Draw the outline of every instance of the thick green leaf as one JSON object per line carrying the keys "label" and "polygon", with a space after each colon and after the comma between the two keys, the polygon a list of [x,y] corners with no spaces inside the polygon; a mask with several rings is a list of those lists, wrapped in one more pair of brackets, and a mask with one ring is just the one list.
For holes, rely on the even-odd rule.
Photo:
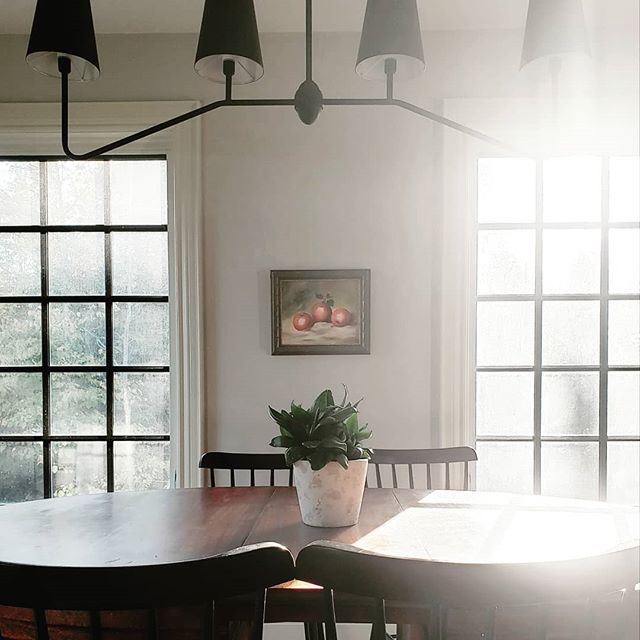
{"label": "thick green leaf", "polygon": [[282,414],[270,406],[268,408],[271,416],[274,420],[275,421],[280,425],[283,419]]}
{"label": "thick green leaf", "polygon": [[345,428],[348,434],[355,435],[359,429],[358,424],[358,417],[357,413],[353,413],[344,420]]}
{"label": "thick green leaf", "polygon": [[272,439],[269,446],[276,447],[282,447],[286,448],[294,446],[296,442],[292,437],[282,436],[277,436]]}
{"label": "thick green leaf", "polygon": [[348,461],[347,457],[343,454],[339,454],[336,458],[336,461],[345,469],[349,468],[348,467]]}
{"label": "thick green leaf", "polygon": [[[352,405],[348,405],[333,414],[333,418],[338,422],[342,422],[348,419],[356,414],[356,409],[351,406]],[[356,419],[356,425],[357,423],[357,417]]]}
{"label": "thick green leaf", "polygon": [[330,406],[335,404],[331,390],[326,389],[318,396],[314,402],[312,409],[313,411],[318,410],[323,410]]}
{"label": "thick green leaf", "polygon": [[336,438],[329,437],[324,439],[319,443],[322,448],[332,449],[336,449],[345,452],[347,451],[347,444],[341,441]]}
{"label": "thick green leaf", "polygon": [[288,466],[292,466],[296,462],[303,459],[307,458],[307,454],[308,450],[305,448],[296,446],[288,449],[285,453],[285,460]]}
{"label": "thick green leaf", "polygon": [[319,470],[323,468],[328,462],[332,461],[334,455],[330,450],[322,449],[315,449],[308,459],[310,463],[313,470]]}
{"label": "thick green leaf", "polygon": [[300,422],[305,423],[309,421],[310,415],[308,411],[299,405],[292,403],[291,406],[291,414],[293,418]]}
{"label": "thick green leaf", "polygon": [[333,437],[342,442],[346,442],[346,436],[342,424],[332,423],[322,425],[318,425],[312,434],[315,439],[322,440],[329,437]]}

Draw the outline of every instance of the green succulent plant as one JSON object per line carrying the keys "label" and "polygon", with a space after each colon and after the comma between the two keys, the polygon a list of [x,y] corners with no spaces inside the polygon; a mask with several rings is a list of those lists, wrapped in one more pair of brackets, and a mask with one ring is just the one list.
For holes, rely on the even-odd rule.
{"label": "green succulent plant", "polygon": [[324,390],[317,398],[308,410],[292,402],[290,410],[278,411],[269,406],[270,415],[279,426],[280,434],[271,440],[270,446],[286,448],[285,457],[289,466],[300,460],[309,460],[312,470],[318,470],[334,460],[346,469],[350,460],[370,459],[372,450],[362,446],[362,442],[372,436],[367,424],[361,428],[358,423],[358,408],[359,401],[354,404],[348,402],[348,392],[345,385],[343,401],[339,404],[335,403],[331,389]]}

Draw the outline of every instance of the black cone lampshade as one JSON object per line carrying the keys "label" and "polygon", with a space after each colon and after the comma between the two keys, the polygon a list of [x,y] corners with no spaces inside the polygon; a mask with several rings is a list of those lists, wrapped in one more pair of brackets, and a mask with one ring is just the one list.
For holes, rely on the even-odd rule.
{"label": "black cone lampshade", "polygon": [[357,73],[366,79],[385,79],[385,60],[391,58],[396,61],[396,77],[400,79],[409,79],[417,76],[425,70],[424,56],[416,0],[368,0],[366,9],[356,67]]}
{"label": "black cone lampshade", "polygon": [[203,16],[194,70],[200,75],[215,82],[225,82],[225,76],[223,72],[223,64],[225,60],[233,60],[235,64],[235,72],[232,80],[234,84],[246,84],[260,79],[264,73],[260,43],[253,0],[205,0]]}
{"label": "black cone lampshade", "polygon": [[585,25],[584,13],[581,0],[530,0],[528,10],[521,62],[521,68],[537,59],[552,56],[561,56],[569,54],[580,54],[589,55],[590,51]]}
{"label": "black cone lampshade", "polygon": [[26,60],[33,69],[48,76],[59,77],[58,59],[63,56],[70,60],[72,68],[68,79],[82,81],[98,79],[100,71],[90,0],[38,0],[27,52]]}

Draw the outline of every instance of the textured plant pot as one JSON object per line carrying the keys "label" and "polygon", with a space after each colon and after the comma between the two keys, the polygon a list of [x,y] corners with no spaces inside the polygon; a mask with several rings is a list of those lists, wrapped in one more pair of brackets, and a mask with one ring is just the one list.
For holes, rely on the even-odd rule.
{"label": "textured plant pot", "polygon": [[350,461],[346,470],[336,462],[331,462],[318,471],[312,471],[309,461],[299,461],[294,464],[294,479],[303,522],[308,525],[318,527],[341,527],[354,525],[358,522],[362,501],[368,465],[368,459]]}

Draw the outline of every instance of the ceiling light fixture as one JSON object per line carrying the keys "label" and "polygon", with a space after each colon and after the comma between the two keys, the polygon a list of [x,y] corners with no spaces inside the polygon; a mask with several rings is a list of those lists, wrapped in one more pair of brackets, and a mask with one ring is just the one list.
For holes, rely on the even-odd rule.
{"label": "ceiling light fixture", "polygon": [[414,77],[423,71],[425,66],[416,0],[368,0],[356,66],[356,72],[366,79],[382,79],[386,81],[386,96],[379,98],[325,98],[313,78],[312,0],[306,0],[306,78],[291,99],[237,99],[232,97],[232,85],[254,82],[262,77],[264,71],[253,0],[205,0],[202,23],[195,63],[196,72],[207,79],[225,84],[226,97],[85,153],[74,153],[69,147],[69,80],[83,81],[96,79],[100,73],[90,0],[38,0],[27,52],[27,61],[35,70],[47,75],[61,78],[62,144],[64,152],[69,158],[79,160],[94,158],[191,119],[223,107],[294,107],[303,123],[312,124],[325,106],[391,106],[398,107],[493,145],[507,147],[501,141],[454,121],[403,100],[394,97],[394,78],[405,79]]}

